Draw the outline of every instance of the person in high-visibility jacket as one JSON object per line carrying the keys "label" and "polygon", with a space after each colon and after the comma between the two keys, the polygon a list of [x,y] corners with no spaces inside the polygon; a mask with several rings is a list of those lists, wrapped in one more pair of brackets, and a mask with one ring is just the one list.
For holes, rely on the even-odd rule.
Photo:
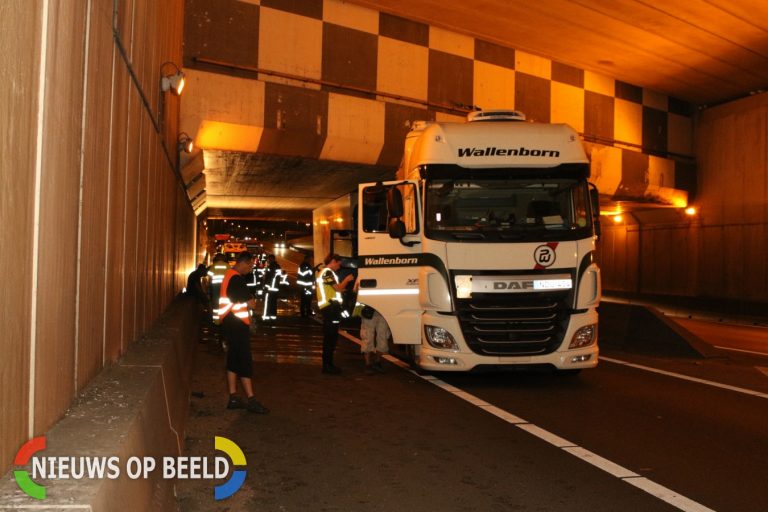
{"label": "person in high-visibility jacket", "polygon": [[298,268],[297,275],[297,283],[300,288],[300,313],[302,317],[308,317],[312,315],[311,306],[311,302],[315,285],[313,277],[313,270],[310,261],[309,255],[306,255],[303,261]]}
{"label": "person in high-visibility jacket", "polygon": [[208,271],[208,275],[210,279],[209,294],[212,311],[212,318],[215,325],[220,325],[219,311],[220,307],[220,291],[225,275],[230,268],[227,262],[227,257],[223,254],[219,253],[214,256],[211,267]]}
{"label": "person in high-visibility jacket", "polygon": [[[255,300],[249,292],[244,276],[252,270],[253,258],[249,252],[244,252],[237,255],[234,268],[228,270],[222,283],[220,292],[221,306],[219,313],[221,320],[222,329],[228,343],[226,366],[227,372],[227,383],[230,396],[227,406],[228,409],[246,408],[250,412],[264,414],[270,412],[254,397],[252,381],[253,364],[250,346],[250,310],[256,307]],[[247,398],[247,403],[237,396],[237,380],[238,376]]]}
{"label": "person in high-visibility jacket", "polygon": [[266,270],[263,277],[264,301],[264,307],[262,316],[262,320],[266,322],[274,322],[277,318],[277,306],[279,287],[282,285],[287,285],[287,274],[283,274],[281,268],[277,262],[274,255],[270,254],[267,260]]}
{"label": "person in high-visibility jacket", "polygon": [[339,322],[344,315],[349,316],[348,312],[344,311],[342,305],[343,301],[341,293],[354,278],[352,274],[347,275],[340,283],[336,272],[341,268],[342,257],[334,253],[325,258],[325,266],[319,273],[317,279],[317,293],[318,307],[323,317],[322,373],[338,374],[342,371],[333,364],[333,358],[338,338]]}

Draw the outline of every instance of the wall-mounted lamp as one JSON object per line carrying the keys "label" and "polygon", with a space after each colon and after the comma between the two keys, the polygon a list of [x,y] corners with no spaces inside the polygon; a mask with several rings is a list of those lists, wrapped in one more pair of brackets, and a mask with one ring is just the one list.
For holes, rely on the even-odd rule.
{"label": "wall-mounted lamp", "polygon": [[187,153],[191,153],[194,148],[194,141],[186,132],[182,132],[179,134],[177,146],[179,152],[183,151]]}
{"label": "wall-mounted lamp", "polygon": [[[161,91],[164,92],[172,91],[174,94],[179,95],[181,94],[185,84],[185,75],[177,65],[170,61],[167,61],[161,65],[160,72],[161,70]],[[168,74],[163,70],[170,66],[174,72]]]}
{"label": "wall-mounted lamp", "polygon": [[623,217],[621,214],[617,214],[613,216],[613,221],[618,224],[619,223],[621,223],[623,219]]}
{"label": "wall-mounted lamp", "polygon": [[683,211],[689,216],[695,216],[697,213],[697,209],[694,207],[692,206],[687,208]]}

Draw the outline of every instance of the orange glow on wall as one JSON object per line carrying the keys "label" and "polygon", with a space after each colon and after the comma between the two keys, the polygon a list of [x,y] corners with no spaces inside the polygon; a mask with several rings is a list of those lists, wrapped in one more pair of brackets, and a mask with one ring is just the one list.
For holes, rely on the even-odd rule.
{"label": "orange glow on wall", "polygon": [[196,146],[203,149],[213,149],[248,152],[257,152],[259,144],[263,131],[263,127],[205,120],[201,123],[195,139]]}

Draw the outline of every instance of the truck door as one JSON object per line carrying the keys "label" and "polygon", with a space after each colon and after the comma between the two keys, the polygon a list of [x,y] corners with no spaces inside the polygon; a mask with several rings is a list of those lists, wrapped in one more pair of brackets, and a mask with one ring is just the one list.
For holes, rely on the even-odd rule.
{"label": "truck door", "polygon": [[358,300],[372,307],[381,313],[388,322],[395,343],[420,344],[420,324],[422,311],[419,302],[419,276],[422,236],[420,192],[417,181],[397,181],[392,182],[361,184],[359,188],[358,217],[359,292]]}

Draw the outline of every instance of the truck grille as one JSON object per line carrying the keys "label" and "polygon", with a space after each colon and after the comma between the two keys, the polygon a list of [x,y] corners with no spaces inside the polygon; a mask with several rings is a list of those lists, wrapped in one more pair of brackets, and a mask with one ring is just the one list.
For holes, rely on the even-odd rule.
{"label": "truck grille", "polygon": [[569,293],[556,292],[552,293],[512,294],[476,294],[470,299],[456,300],[460,325],[465,339],[471,350],[481,355],[502,356],[537,355],[551,353],[560,346],[567,326],[568,316],[567,298]]}

